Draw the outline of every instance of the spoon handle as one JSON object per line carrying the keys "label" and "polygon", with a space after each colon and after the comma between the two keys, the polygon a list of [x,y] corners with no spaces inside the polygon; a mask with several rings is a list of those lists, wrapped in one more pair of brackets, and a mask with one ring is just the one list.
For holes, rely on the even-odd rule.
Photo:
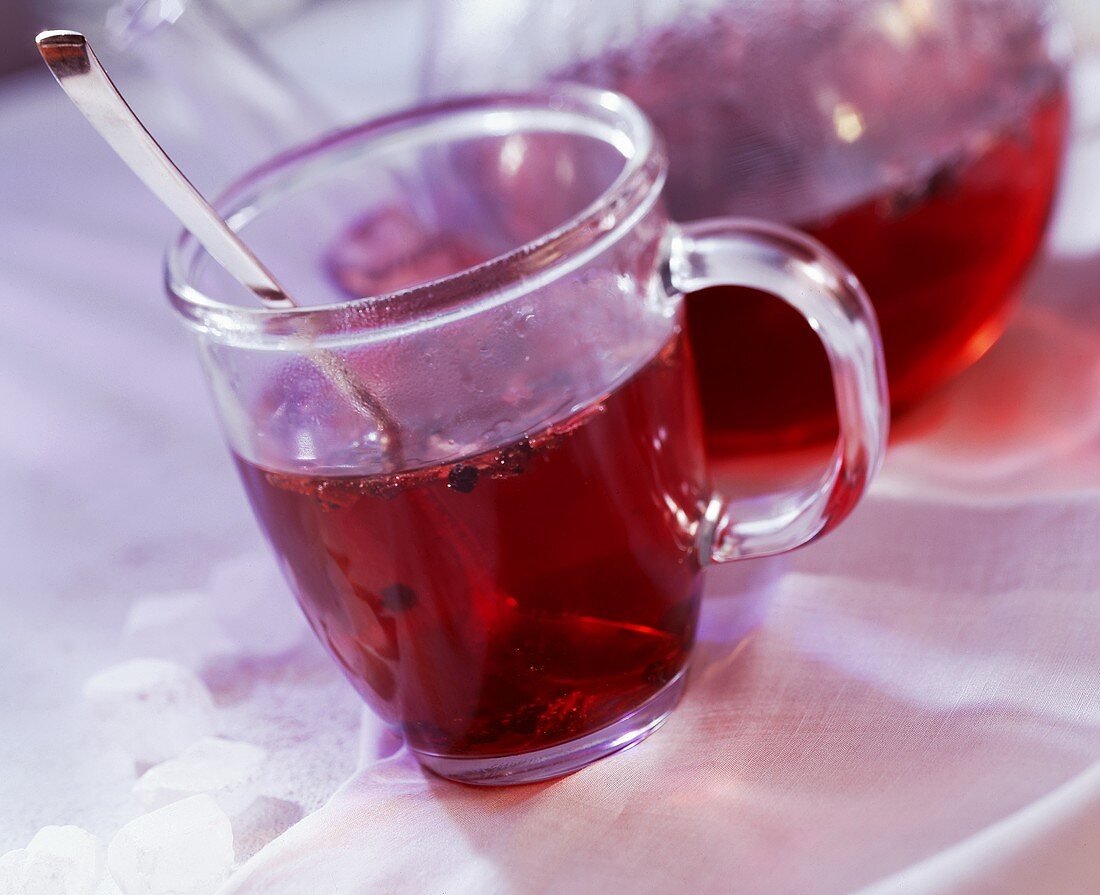
{"label": "spoon handle", "polygon": [[251,290],[266,306],[277,309],[293,308],[295,304],[272,275],[175,165],[133,112],[103,68],[83,34],[67,30],[44,31],[35,38],[41,55],[62,88],[98,132],[131,169],[232,276]]}

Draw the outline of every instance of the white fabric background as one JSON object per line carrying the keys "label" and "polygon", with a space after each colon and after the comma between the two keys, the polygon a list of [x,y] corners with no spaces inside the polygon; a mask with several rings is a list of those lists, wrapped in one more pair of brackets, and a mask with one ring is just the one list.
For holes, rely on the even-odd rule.
{"label": "white fabric background", "polygon": [[[490,793],[428,778],[368,717],[312,642],[278,659],[216,658],[201,667],[219,707],[220,731],[272,750],[263,784],[269,798],[237,838],[244,859],[306,811],[309,816],[254,855],[225,886],[223,893],[573,893],[586,891],[800,893],[1094,893],[1100,891],[1100,172],[1096,70],[1081,75],[1080,130],[1052,249],[1006,337],[984,360],[905,423],[872,495],[834,536],[788,558],[712,572],[702,639],[685,700],[668,724],[642,746],[560,781]],[[79,685],[91,673],[120,659],[119,634],[127,607],[140,596],[203,586],[212,563],[256,552],[260,542],[220,443],[187,337],[159,295],[159,253],[173,225],[50,85],[35,77],[0,92],[0,309],[0,556],[6,573],[0,603],[0,851],[20,846],[44,823],[77,823],[107,837],[126,816],[131,773],[90,735],[80,710]]]}

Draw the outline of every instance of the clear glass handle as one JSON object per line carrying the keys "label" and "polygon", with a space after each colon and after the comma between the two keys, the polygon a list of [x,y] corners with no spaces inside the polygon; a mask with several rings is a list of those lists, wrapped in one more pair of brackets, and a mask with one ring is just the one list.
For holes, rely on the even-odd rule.
{"label": "clear glass handle", "polygon": [[672,234],[667,271],[669,284],[675,292],[688,293],[716,286],[741,286],[773,294],[789,304],[805,317],[824,345],[831,366],[840,432],[832,458],[819,480],[809,486],[772,496],[761,518],[759,497],[753,499],[754,510],[718,495],[710,503],[701,533],[700,554],[715,563],[782,553],[808,543],[837,525],[854,507],[882,463],[887,439],[889,408],[883,357],[876,318],[862,286],[840,261],[817,242],[791,229],[754,220],[714,219],[677,228]]}

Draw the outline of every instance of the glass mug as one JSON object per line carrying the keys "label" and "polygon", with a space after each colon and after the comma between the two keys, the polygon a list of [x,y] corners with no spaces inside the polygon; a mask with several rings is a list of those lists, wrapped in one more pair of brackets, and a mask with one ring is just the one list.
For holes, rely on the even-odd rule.
{"label": "glass mug", "polygon": [[[650,123],[632,102],[614,92],[567,86],[524,94],[463,99],[406,112],[346,130],[274,160],[239,182],[219,207],[304,307],[279,311],[241,306],[247,297],[186,233],[170,248],[167,271],[170,299],[197,337],[217,408],[251,503],[313,628],[366,702],[401,732],[420,763],[446,778],[481,784],[529,782],[567,773],[640,740],[664,721],[680,694],[698,617],[702,569],[713,563],[785,552],[821,536],[850,513],[884,455],[888,413],[880,342],[868,300],[854,277],[820,245],[783,227],[732,218],[673,227],[662,204],[667,159]],[[831,359],[841,433],[831,462],[812,487],[739,501],[715,494],[708,482],[695,382],[683,327],[683,293],[720,284],[750,286],[783,298],[813,325]]]}

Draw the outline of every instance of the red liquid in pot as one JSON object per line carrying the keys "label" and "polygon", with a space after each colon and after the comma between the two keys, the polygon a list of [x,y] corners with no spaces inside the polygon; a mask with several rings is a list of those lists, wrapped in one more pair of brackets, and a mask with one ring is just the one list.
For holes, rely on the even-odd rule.
{"label": "red liquid in pot", "polygon": [[[893,407],[901,410],[981,355],[998,337],[1013,296],[1043,237],[1060,169],[1068,116],[1066,98],[1060,94],[1039,105],[1021,130],[1004,134],[977,157],[945,165],[925,182],[908,190],[885,193],[820,221],[797,224],[835,252],[857,274],[868,292],[880,322]],[[826,357],[815,335],[797,314],[774,299],[749,290],[720,288],[693,294],[687,300],[688,323],[698,372],[709,449],[717,454],[791,446],[835,436],[834,402]]]}

